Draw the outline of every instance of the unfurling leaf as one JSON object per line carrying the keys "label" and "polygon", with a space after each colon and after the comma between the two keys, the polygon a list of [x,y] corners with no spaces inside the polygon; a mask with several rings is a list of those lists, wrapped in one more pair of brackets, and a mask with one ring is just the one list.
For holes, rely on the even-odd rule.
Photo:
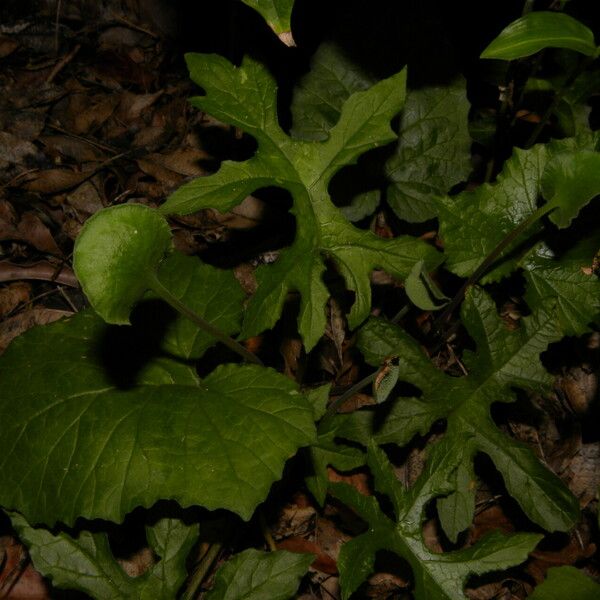
{"label": "unfurling leaf", "polygon": [[481,58],[511,60],[532,55],[545,48],[564,48],[576,51],[587,56],[594,56],[596,52],[593,32],[579,21],[564,13],[546,11],[532,11],[508,25],[488,46],[481,54]]}
{"label": "unfurling leaf", "polygon": [[128,204],[106,208],[96,213],[85,223],[76,241],[74,251],[74,270],[88,299],[96,311],[106,322],[114,324],[128,324],[132,307],[150,287],[150,279],[156,272],[165,255],[171,246],[171,236],[168,223],[157,211],[142,205]]}
{"label": "unfurling leaf", "polygon": [[423,261],[418,261],[413,268],[410,273],[405,282],[405,290],[411,302],[423,310],[433,311],[438,310],[447,304],[449,300],[439,289],[426,270],[425,270]]}

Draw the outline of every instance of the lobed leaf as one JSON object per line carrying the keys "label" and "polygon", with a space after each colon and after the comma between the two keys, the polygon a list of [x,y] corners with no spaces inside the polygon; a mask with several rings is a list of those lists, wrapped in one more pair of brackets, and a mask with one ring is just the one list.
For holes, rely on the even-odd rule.
{"label": "lobed leaf", "polygon": [[176,499],[182,506],[199,505],[212,509],[227,508],[247,519],[267,494],[271,484],[281,476],[285,461],[301,447],[314,442],[313,409],[290,380],[272,370],[250,365],[222,365],[199,383],[192,369],[162,358],[143,369],[133,387],[118,388],[97,345],[106,328],[96,316],[85,312],[71,319],[29,332],[15,341],[3,357],[0,370],[0,385],[6,392],[0,404],[3,433],[0,443],[0,505],[20,511],[30,522],[73,523],[77,517],[110,519],[118,522],[136,506],[149,507],[160,499]]}
{"label": "lobed leaf", "polygon": [[292,246],[284,250],[275,264],[257,268],[258,290],[248,303],[241,334],[243,338],[253,336],[274,325],[280,314],[288,292],[296,290],[301,294],[299,329],[307,349],[312,349],[326,328],[325,307],[329,294],[322,280],[326,258],[331,259],[357,297],[348,317],[350,327],[354,328],[368,316],[371,300],[369,276],[372,269],[381,268],[400,279],[407,276],[414,262],[423,259],[430,268],[441,260],[433,248],[409,236],[387,240],[351,226],[329,198],[328,185],[333,175],[343,167],[354,162],[366,151],[391,141],[396,137],[389,123],[404,103],[405,71],[352,95],[345,101],[338,120],[325,141],[295,141],[282,131],[277,121],[275,82],[262,66],[247,57],[238,68],[220,56],[191,54],[186,56],[192,79],[205,89],[206,95],[193,99],[193,104],[223,121],[241,128],[257,138],[258,149],[254,157],[243,163],[225,162],[215,175],[199,178],[179,188],[161,208],[162,212],[184,214],[207,207],[226,212],[257,188],[272,185],[288,188],[294,199],[293,213],[296,219],[296,237]]}
{"label": "lobed leaf", "polygon": [[531,534],[504,535],[494,531],[471,547],[463,550],[439,554],[431,551],[422,538],[422,524],[425,518],[425,508],[428,502],[452,491],[452,475],[462,464],[468,445],[468,436],[446,437],[432,447],[427,467],[410,490],[405,490],[394,474],[386,455],[373,443],[368,448],[368,463],[374,476],[376,489],[391,498],[396,518],[391,519],[382,512],[375,497],[362,495],[346,484],[332,484],[329,489],[333,495],[353,509],[368,525],[368,531],[342,546],[338,562],[343,600],[348,599],[373,570],[376,551],[385,549],[394,552],[408,561],[412,569],[415,583],[414,595],[417,600],[447,600],[465,597],[463,588],[469,576],[507,568],[523,562],[542,536]]}
{"label": "lobed leaf", "polygon": [[289,600],[295,593],[303,576],[314,559],[314,554],[299,554],[286,551],[278,551],[267,553],[252,549],[248,549],[235,556],[224,564],[216,573],[214,586],[206,596],[206,600],[237,600],[241,598],[248,600],[262,600],[267,597],[271,600]]}
{"label": "lobed leaf", "polygon": [[[520,330],[509,332],[497,315],[495,305],[487,295],[477,288],[469,292],[463,307],[463,321],[477,347],[476,353],[465,353],[463,359],[469,374],[461,378],[447,376],[433,367],[415,342],[395,326],[373,319],[362,328],[359,337],[359,345],[367,361],[374,365],[380,364],[384,358],[392,353],[400,357],[400,379],[416,385],[423,393],[419,399],[397,399],[389,417],[377,418],[377,411],[366,419],[362,411],[348,416],[337,425],[337,436],[365,443],[360,424],[381,422],[373,437],[381,443],[380,432],[389,426],[386,419],[405,424],[405,428],[399,431],[396,443],[405,444],[415,433],[425,433],[436,419],[447,419],[447,439],[452,440],[468,434],[471,438],[460,468],[451,481],[459,495],[448,501],[463,504],[472,512],[473,495],[469,491],[472,457],[477,450],[488,454],[504,478],[508,490],[531,520],[549,530],[567,530],[577,520],[579,512],[578,503],[561,481],[541,464],[524,444],[508,438],[497,429],[490,416],[490,406],[496,402],[511,402],[514,398],[514,387],[544,391],[552,381],[540,362],[539,356],[549,344],[563,337],[554,314],[539,310],[531,316],[522,319]],[[449,512],[456,510],[455,506],[444,506],[442,501],[443,523],[449,526],[448,535],[454,540],[458,534],[458,525]],[[386,442],[394,442],[392,435],[383,437]],[[412,419],[415,414],[421,414],[420,419]]]}
{"label": "lobed leaf", "polygon": [[593,32],[579,21],[564,13],[545,11],[532,11],[508,25],[487,47],[481,54],[481,58],[491,59],[512,60],[532,55],[545,48],[564,48],[576,51],[587,56],[594,56],[596,52]]}
{"label": "lobed leaf", "polygon": [[54,535],[47,530],[31,527],[19,513],[10,513],[11,521],[19,536],[26,544],[34,566],[38,572],[50,579],[55,587],[84,592],[93,598],[105,600],[172,600],[187,577],[185,565],[186,558],[197,538],[198,526],[185,526],[181,521],[165,518],[146,530],[150,546],[160,559],[139,577],[129,577],[111,553],[107,534],[82,531],[76,539],[65,533]]}

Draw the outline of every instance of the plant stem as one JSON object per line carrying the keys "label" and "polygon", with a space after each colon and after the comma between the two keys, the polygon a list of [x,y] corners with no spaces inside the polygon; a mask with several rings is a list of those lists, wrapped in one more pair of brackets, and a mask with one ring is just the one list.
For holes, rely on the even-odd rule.
{"label": "plant stem", "polygon": [[193,572],[188,584],[180,600],[194,600],[201,585],[219,554],[223,546],[223,544],[219,542],[215,542],[210,544],[207,550],[198,563],[196,568]]}
{"label": "plant stem", "polygon": [[525,219],[516,227],[505,236],[487,256],[462,286],[449,304],[433,324],[432,330],[435,331],[448,319],[454,310],[462,300],[468,288],[477,282],[489,269],[507,247],[519,236],[532,225],[556,207],[553,203],[546,203],[540,207]]}
{"label": "plant stem", "polygon": [[245,360],[260,365],[264,364],[259,358],[250,352],[242,345],[205,320],[199,315],[186,306],[160,282],[155,273],[150,277],[149,284],[149,288],[172,307],[190,320],[201,329],[209,334],[235,352]]}

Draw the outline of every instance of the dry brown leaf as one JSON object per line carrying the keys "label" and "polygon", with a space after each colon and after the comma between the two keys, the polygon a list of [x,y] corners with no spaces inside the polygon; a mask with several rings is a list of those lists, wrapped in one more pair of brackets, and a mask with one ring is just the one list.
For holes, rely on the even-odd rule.
{"label": "dry brown leaf", "polygon": [[38,151],[35,145],[12,134],[7,132],[0,132],[0,161],[3,161],[9,164],[24,164],[27,158],[38,154]]}
{"label": "dry brown leaf", "polygon": [[6,262],[0,262],[0,282],[13,281],[27,279],[51,281],[64,285],[77,288],[79,285],[74,273],[67,265],[55,265],[47,261],[42,261],[33,265],[19,265],[4,261]]}
{"label": "dry brown leaf", "polygon": [[277,548],[297,553],[311,553],[316,555],[315,559],[311,565],[312,568],[331,575],[335,575],[338,573],[336,561],[323,551],[321,547],[317,544],[301,537],[291,537],[276,543]]}
{"label": "dry brown leaf", "polygon": [[163,95],[164,91],[160,90],[152,94],[135,94],[126,91],[122,95],[118,106],[114,115],[122,121],[129,122],[141,117],[144,112],[149,108]]}
{"label": "dry brown leaf", "polygon": [[11,283],[1,288],[0,289],[0,319],[12,312],[21,304],[29,301],[31,292],[31,285],[25,282],[20,281],[20,282]]}
{"label": "dry brown leaf", "polygon": [[581,507],[584,508],[592,501],[596,498],[596,494],[600,484],[600,441],[587,444],[582,444],[577,453],[569,462],[568,468],[566,474],[568,485],[570,489],[579,500]]}
{"label": "dry brown leaf", "polygon": [[80,184],[91,176],[91,172],[77,172],[66,169],[47,169],[49,170],[39,171],[30,175],[22,186],[25,189],[31,192],[50,194],[56,193],[70,189]]}
{"label": "dry brown leaf", "polygon": [[73,133],[80,134],[84,134],[95,131],[109,119],[115,110],[119,99],[112,95],[108,96],[104,95],[93,98],[85,98],[83,110],[75,113],[73,124]]}
{"label": "dry brown leaf", "polygon": [[41,307],[36,306],[7,319],[0,323],[0,354],[2,354],[12,340],[34,326],[47,324],[57,320],[63,317],[72,315],[72,312]]}
{"label": "dry brown leaf", "polygon": [[101,161],[105,159],[106,155],[104,151],[90,143],[78,138],[66,135],[53,135],[49,136],[40,136],[40,140],[52,154],[57,155],[71,159],[78,163]]}

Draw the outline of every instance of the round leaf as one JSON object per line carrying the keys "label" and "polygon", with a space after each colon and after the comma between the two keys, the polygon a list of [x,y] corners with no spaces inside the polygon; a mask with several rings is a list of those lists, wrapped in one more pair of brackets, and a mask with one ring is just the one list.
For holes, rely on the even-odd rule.
{"label": "round leaf", "polygon": [[89,301],[96,311],[106,322],[116,324],[128,324],[131,309],[149,287],[149,281],[154,275],[160,263],[171,244],[171,236],[168,223],[157,211],[142,205],[133,204],[111,207],[98,212],[87,221],[75,243],[74,256],[74,270]]}

